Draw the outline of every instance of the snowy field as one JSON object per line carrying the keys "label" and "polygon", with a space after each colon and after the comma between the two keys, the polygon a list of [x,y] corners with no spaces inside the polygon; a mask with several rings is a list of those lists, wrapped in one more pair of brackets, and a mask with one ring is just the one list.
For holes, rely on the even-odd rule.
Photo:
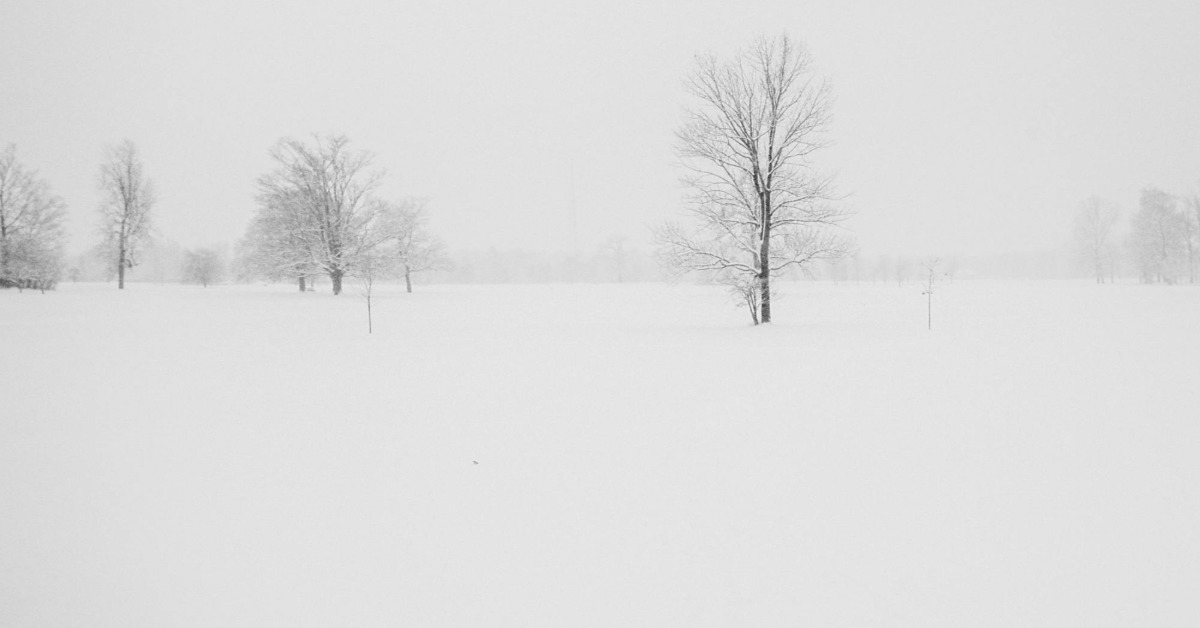
{"label": "snowy field", "polygon": [[425,287],[410,295],[391,287],[376,298],[374,335],[367,335],[365,304],[352,284],[342,296],[297,293],[289,286],[208,288],[135,284],[121,294],[111,285],[65,284],[51,294],[0,292],[0,627],[331,626],[1195,626],[1200,620],[1200,288],[957,281],[935,294],[933,331],[925,330],[925,302],[918,285],[785,284],[773,325],[754,328],[718,287],[657,285]]}

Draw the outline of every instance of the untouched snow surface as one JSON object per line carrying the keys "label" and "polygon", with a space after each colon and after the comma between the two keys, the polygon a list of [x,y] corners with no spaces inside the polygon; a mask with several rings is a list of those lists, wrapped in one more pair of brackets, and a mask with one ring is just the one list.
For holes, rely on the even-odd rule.
{"label": "untouched snow surface", "polygon": [[0,291],[0,625],[10,627],[312,626],[1188,626],[1200,623],[1200,289],[1058,283],[959,282],[936,293],[933,332],[927,331],[919,286],[793,284],[776,304],[776,324],[754,329],[718,288],[658,285],[430,287],[409,295],[390,287],[376,298],[374,335],[366,335],[365,305],[352,285],[343,296],[295,293],[289,288],[66,285],[49,295]]}

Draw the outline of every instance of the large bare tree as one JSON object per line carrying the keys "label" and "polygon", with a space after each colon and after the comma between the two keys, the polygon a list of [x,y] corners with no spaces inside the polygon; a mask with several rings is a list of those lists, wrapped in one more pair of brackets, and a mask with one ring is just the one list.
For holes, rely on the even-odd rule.
{"label": "large bare tree", "polygon": [[380,231],[372,228],[382,209],[382,203],[373,195],[384,173],[369,170],[372,159],[371,153],[350,151],[345,135],[325,138],[316,137],[311,145],[291,138],[282,140],[269,153],[277,166],[275,170],[261,177],[258,182],[259,213],[251,227],[267,231],[258,235],[268,246],[267,254],[281,270],[290,269],[301,276],[311,268],[329,274],[335,294],[341,294],[344,275],[353,272],[365,255],[380,244],[374,237]]}
{"label": "large bare tree", "polygon": [[146,175],[135,145],[128,139],[121,143],[107,148],[105,159],[101,166],[99,184],[103,197],[99,210],[101,215],[100,232],[104,239],[103,244],[111,260],[116,263],[119,289],[124,289],[126,269],[134,266],[137,262],[137,255],[141,247],[149,239],[150,221],[150,212],[156,200],[153,185]]}
{"label": "large bare tree", "polygon": [[1119,209],[1113,204],[1095,196],[1082,202],[1076,214],[1074,224],[1076,240],[1082,259],[1092,267],[1097,283],[1104,283],[1106,277],[1112,277],[1116,260],[1116,245],[1114,234],[1119,215]]}
{"label": "large bare tree", "polygon": [[16,147],[10,144],[0,155],[0,286],[51,288],[57,280],[61,265],[64,230],[65,205],[62,199],[50,193],[48,184],[33,171],[25,169],[16,158]]}
{"label": "large bare tree", "polygon": [[669,223],[658,230],[662,256],[675,269],[709,271],[746,300],[755,323],[771,321],[771,276],[790,268],[802,268],[815,260],[843,255],[848,243],[831,229],[843,221],[847,214],[832,202],[831,180],[814,169],[813,154],[827,145],[826,128],[830,119],[831,99],[829,85],[814,73],[810,56],[803,46],[784,36],[772,39],[760,38],[753,46],[724,61],[712,56],[699,57],[694,71],[684,85],[698,103],[678,133],[680,159],[688,172],[683,181],[689,188],[688,210],[696,220],[692,227]]}

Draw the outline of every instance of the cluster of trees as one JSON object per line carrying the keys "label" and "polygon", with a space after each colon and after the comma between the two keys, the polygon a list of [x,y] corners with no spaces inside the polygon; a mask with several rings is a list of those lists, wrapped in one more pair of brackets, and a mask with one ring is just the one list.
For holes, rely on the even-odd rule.
{"label": "cluster of trees", "polygon": [[0,287],[21,289],[30,288],[44,290],[53,288],[62,272],[63,260],[65,205],[62,199],[52,194],[46,181],[38,177],[36,171],[26,169],[16,158],[16,146],[9,144],[0,155]]}
{"label": "cluster of trees", "polygon": [[1091,198],[1081,203],[1076,213],[1074,226],[1076,243],[1082,261],[1089,266],[1097,282],[1111,281],[1115,278],[1122,251],[1122,240],[1133,270],[1143,283],[1197,283],[1197,266],[1200,262],[1200,195],[1178,196],[1149,186],[1141,191],[1138,211],[1133,215],[1123,240],[1118,233],[1121,212],[1115,204],[1098,198]]}
{"label": "cluster of trees", "polygon": [[[50,193],[48,184],[17,161],[15,146],[9,145],[0,155],[0,287],[52,289],[64,273],[65,205],[62,199]],[[107,149],[99,172],[98,185],[103,197],[99,207],[100,220],[98,226],[102,241],[95,251],[117,277],[119,289],[124,287],[126,269],[133,267],[143,247],[149,240],[149,215],[155,196],[133,142],[126,141]]]}
{"label": "cluster of trees", "polygon": [[413,198],[390,202],[376,195],[385,173],[371,169],[372,155],[365,151],[352,151],[346,136],[316,137],[311,144],[285,137],[269,153],[277,167],[257,180],[257,208],[242,246],[245,264],[252,273],[272,279],[294,280],[303,292],[308,278],[321,273],[329,277],[334,295],[342,293],[344,277],[356,276],[369,281],[386,276],[403,276],[411,293],[413,274],[443,266],[447,262],[442,243],[429,232],[425,202]]}
{"label": "cluster of trees", "polygon": [[[229,257],[228,247],[223,245],[192,248],[186,248],[168,238],[155,238],[139,249],[137,265],[126,270],[126,281],[154,282],[159,284],[170,283],[183,283],[209,286],[237,276],[230,273],[236,269]],[[68,257],[62,279],[69,281],[94,281],[111,282],[117,279],[117,266],[111,258],[106,246],[101,245]]]}
{"label": "cluster of trees", "polygon": [[[680,158],[689,172],[691,225],[668,223],[659,228],[660,257],[674,273],[700,271],[727,285],[748,308],[755,324],[772,321],[770,278],[821,260],[837,259],[849,251],[849,243],[833,231],[847,216],[833,201],[831,180],[814,169],[811,156],[825,145],[824,135],[830,113],[830,89],[814,72],[805,48],[784,37],[759,42],[730,60],[702,57],[686,86],[699,103],[678,133]],[[303,141],[285,138],[269,151],[276,168],[257,180],[257,211],[239,248],[239,266],[257,276],[295,281],[302,292],[311,276],[328,275],[334,294],[341,294],[346,276],[362,277],[368,287],[374,279],[390,275],[403,278],[410,292],[413,274],[448,266],[443,244],[429,232],[425,203],[412,199],[389,201],[377,195],[384,173],[371,169],[371,153],[351,150],[345,135]],[[136,265],[148,244],[155,194],[134,145],[127,141],[109,149],[100,170],[102,251],[123,289],[127,270]],[[4,247],[0,279],[58,277],[61,265],[62,202],[45,191],[45,185],[28,176],[22,192],[9,195],[7,178],[0,183],[0,237]],[[211,251],[188,251],[183,262],[182,279],[206,285],[219,277],[221,262]],[[613,240],[603,247],[618,282],[630,272],[630,252],[623,240]],[[22,173],[9,150],[5,155],[4,172]],[[22,194],[35,200],[9,200]]]}
{"label": "cluster of trees", "polygon": [[1133,218],[1129,243],[1141,280],[1148,283],[1179,283],[1186,277],[1188,283],[1195,283],[1198,257],[1200,253],[1200,195],[1181,198],[1153,188],[1146,188],[1141,194],[1139,211]]}
{"label": "cluster of trees", "polygon": [[[385,201],[375,194],[384,173],[370,170],[370,153],[350,151],[346,137],[316,138],[312,145],[290,139],[281,140],[270,152],[278,167],[258,180],[258,209],[242,247],[239,278],[255,275],[296,280],[304,290],[306,279],[318,273],[329,275],[335,295],[341,293],[343,278],[349,275],[403,278],[411,293],[414,274],[449,266],[442,242],[430,233],[424,200]],[[48,184],[16,160],[16,148],[10,144],[0,155],[0,287],[51,289],[64,273],[65,203],[50,192]],[[102,260],[101,277],[118,280],[118,289],[124,289],[128,272],[156,252],[151,239],[151,217],[157,196],[134,143],[127,141],[106,148],[98,176],[100,242],[91,254],[79,257]],[[161,275],[170,266],[172,278],[205,286],[221,280],[226,265],[221,253],[211,248],[177,251],[173,262],[150,259]],[[80,261],[74,273],[77,279],[86,265]]]}
{"label": "cluster of trees", "polygon": [[825,130],[830,118],[831,95],[828,85],[814,74],[807,50],[784,37],[758,40],[755,45],[726,61],[702,56],[685,86],[698,103],[677,135],[681,160],[688,173],[683,181],[691,190],[687,209],[692,219],[689,224],[668,223],[659,228],[660,254],[666,267],[678,273],[700,271],[725,284],[747,308],[755,325],[772,321],[770,277],[792,269],[802,269],[817,260],[841,257],[851,248],[835,229],[848,215],[834,202],[831,180],[814,169],[811,156],[826,145]]}

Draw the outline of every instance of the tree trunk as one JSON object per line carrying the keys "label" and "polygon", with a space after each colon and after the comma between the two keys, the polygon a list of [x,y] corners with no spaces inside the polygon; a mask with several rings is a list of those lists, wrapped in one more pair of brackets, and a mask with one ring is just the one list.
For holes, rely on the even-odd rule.
{"label": "tree trunk", "polygon": [[762,241],[760,247],[760,278],[761,288],[760,313],[761,323],[771,323],[770,276],[770,259],[771,217],[771,194],[769,189],[762,194]]}
{"label": "tree trunk", "polygon": [[771,305],[769,265],[767,263],[769,251],[769,242],[764,238],[764,242],[761,248],[761,270],[758,278],[760,286],[760,302],[759,306],[760,316],[761,323],[771,323]]}
{"label": "tree trunk", "polygon": [[6,245],[7,237],[7,229],[3,222],[3,218],[0,218],[0,280],[7,278],[8,256],[8,246]]}
{"label": "tree trunk", "polygon": [[760,315],[762,323],[771,323],[771,313],[770,304],[771,302],[769,269],[764,268],[762,276],[760,277],[761,291]]}
{"label": "tree trunk", "polygon": [[298,285],[300,293],[306,292],[306,278],[303,274],[298,277]]}
{"label": "tree trunk", "polygon": [[333,288],[333,295],[339,295],[342,290],[342,279],[345,271],[340,270],[335,270],[329,272]]}
{"label": "tree trunk", "polygon": [[126,262],[125,258],[126,254],[123,247],[119,250],[118,271],[118,289],[124,289],[125,279],[125,274]]}
{"label": "tree trunk", "polygon": [[411,270],[406,266],[404,276],[405,276],[406,288],[407,293],[412,293]]}

